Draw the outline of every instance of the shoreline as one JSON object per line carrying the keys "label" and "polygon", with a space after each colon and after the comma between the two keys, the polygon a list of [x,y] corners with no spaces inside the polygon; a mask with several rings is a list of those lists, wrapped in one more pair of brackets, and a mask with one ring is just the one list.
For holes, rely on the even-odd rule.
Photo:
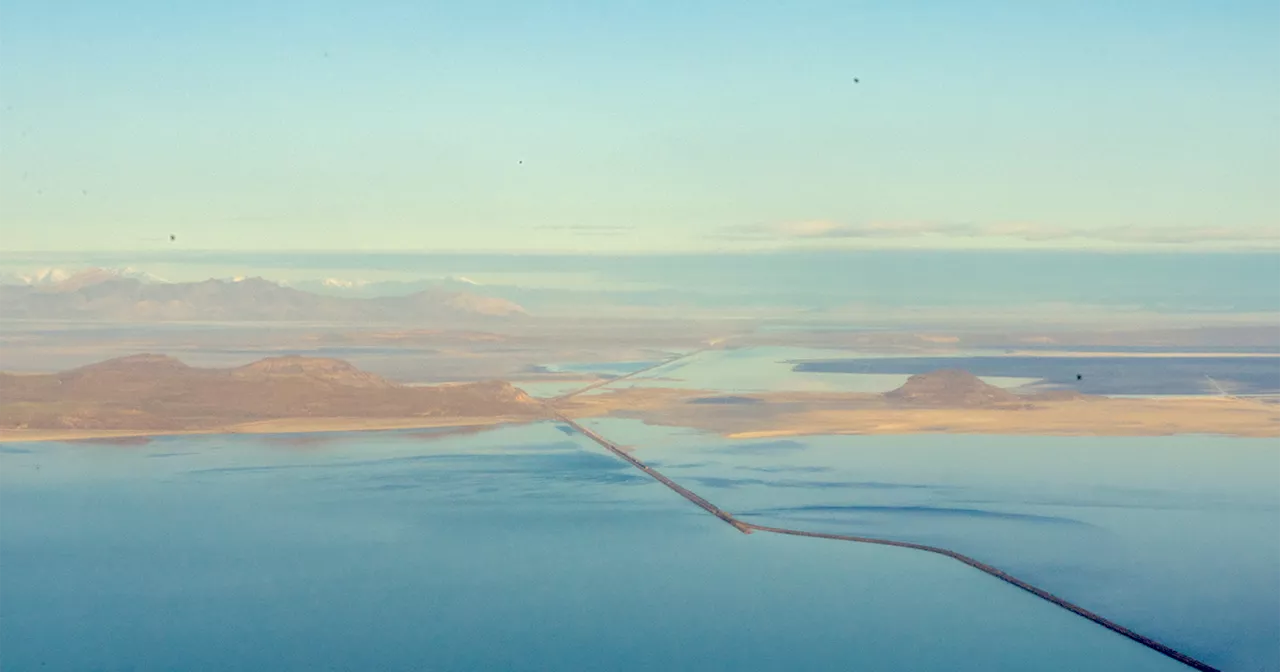
{"label": "shoreline", "polygon": [[[1167,400],[1094,398],[1089,400],[1040,402],[1029,408],[978,408],[914,407],[885,404],[877,395],[858,393],[780,393],[752,395],[763,403],[740,406],[694,406],[687,402],[715,391],[662,388],[644,388],[562,400],[555,412],[574,418],[611,417],[636,419],[652,425],[682,427],[717,433],[731,439],[777,438],[794,436],[839,435],[970,434],[1040,436],[1144,436],[1213,435],[1252,438],[1280,438],[1280,405],[1222,397],[1186,397]],[[355,418],[351,417],[301,417],[268,419],[200,429],[0,429],[0,444],[53,441],[118,440],[169,436],[307,434],[492,426],[550,420],[537,414],[520,416]],[[786,402],[817,403],[805,410],[788,409]]]}
{"label": "shoreline", "polygon": [[537,416],[485,416],[480,417],[420,418],[283,418],[256,421],[212,428],[188,429],[0,429],[0,444],[60,441],[82,441],[180,436],[224,435],[322,434],[333,433],[445,428],[498,425],[539,421],[545,419]]}

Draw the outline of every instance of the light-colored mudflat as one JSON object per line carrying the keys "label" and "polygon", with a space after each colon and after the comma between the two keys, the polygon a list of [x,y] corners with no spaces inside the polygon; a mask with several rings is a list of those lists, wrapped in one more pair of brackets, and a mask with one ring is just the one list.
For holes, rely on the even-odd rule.
{"label": "light-colored mudflat", "polygon": [[0,444],[7,443],[51,441],[69,441],[93,439],[118,439],[136,437],[171,436],[214,433],[210,431],[156,430],[139,429],[135,430],[83,430],[61,429],[0,429]]}
{"label": "light-colored mudflat", "polygon": [[728,429],[724,433],[731,438],[754,438],[822,434],[899,434],[922,433],[1007,434],[1072,436],[1154,436],[1184,434],[1213,434],[1249,437],[1280,437],[1280,409],[1267,410],[1227,401],[1200,401],[1174,400],[1136,406],[1122,401],[1100,402],[1057,402],[1040,405],[1032,409],[892,409],[802,412],[778,417],[758,429]]}
{"label": "light-colored mudflat", "polygon": [[446,427],[485,426],[508,423],[529,422],[531,417],[491,417],[407,418],[286,418],[244,423],[218,428],[194,430],[82,430],[40,429],[0,430],[0,443],[124,438],[137,437],[224,434],[268,434],[346,432],[403,429],[422,429]]}
{"label": "light-colored mudflat", "polygon": [[530,420],[528,416],[520,418],[501,416],[481,417],[443,417],[439,418],[423,417],[393,418],[283,418],[238,424],[226,429],[221,433],[241,433],[254,434],[332,432],[449,427],[501,424],[511,422],[526,422]]}

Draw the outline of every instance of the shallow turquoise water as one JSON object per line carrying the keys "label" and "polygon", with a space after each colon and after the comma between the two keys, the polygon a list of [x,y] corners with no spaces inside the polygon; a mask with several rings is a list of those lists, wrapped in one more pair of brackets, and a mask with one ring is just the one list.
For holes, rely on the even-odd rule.
{"label": "shallow turquoise water", "polygon": [[436,670],[1177,670],[1181,665],[954,561],[913,551],[763,534],[742,535],[588,443],[543,424],[458,436],[437,432],[165,438],[144,445],[8,444],[0,448],[0,667],[6,670],[315,670],[319,669]]}
{"label": "shallow turquoise water", "polygon": [[976,557],[1224,670],[1280,670],[1280,458],[1280,441],[1202,436],[1109,438],[945,435],[796,437],[784,439],[732,440],[687,429],[651,427],[629,420],[591,420],[583,423],[636,451],[638,457],[731,513],[760,524],[917,542],[945,547]]}

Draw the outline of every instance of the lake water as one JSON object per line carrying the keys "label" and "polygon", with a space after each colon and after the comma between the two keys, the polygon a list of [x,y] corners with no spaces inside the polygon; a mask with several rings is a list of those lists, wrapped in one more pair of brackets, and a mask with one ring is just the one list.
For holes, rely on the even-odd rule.
{"label": "lake water", "polygon": [[[874,353],[854,353],[850,351],[791,347],[750,347],[707,351],[599,389],[596,393],[601,394],[616,389],[655,387],[720,390],[743,393],[796,391],[881,393],[895,389],[905,383],[910,374],[898,372],[883,374],[870,369],[866,372],[817,373],[797,370],[799,361],[851,356],[855,354],[868,360],[891,360],[892,356]],[[1037,382],[1035,377],[991,376],[983,379],[991,384],[1011,388]],[[973,353],[961,352],[956,355],[957,360]]]}
{"label": "lake water", "polygon": [[586,425],[635,451],[636,456],[728,511],[758,524],[917,542],[949,548],[991,564],[1224,670],[1280,671],[1280,441],[1201,436],[1133,438],[936,435],[799,437],[782,440],[732,440],[688,429],[652,427],[632,420],[584,420]]}
{"label": "lake water", "polygon": [[3,670],[735,670],[1179,670],[1178,663],[952,560],[907,550],[764,534],[742,535],[589,443],[545,423],[464,435],[427,431],[319,435],[171,437],[139,445],[49,443],[0,445],[0,663]]}

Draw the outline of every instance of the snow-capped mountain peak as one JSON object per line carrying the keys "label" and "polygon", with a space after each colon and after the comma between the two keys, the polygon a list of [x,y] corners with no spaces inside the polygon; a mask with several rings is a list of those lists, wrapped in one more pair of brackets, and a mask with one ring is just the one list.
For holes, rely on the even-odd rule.
{"label": "snow-capped mountain peak", "polygon": [[6,274],[2,284],[19,285],[46,288],[56,288],[70,283],[78,285],[89,284],[117,279],[134,279],[146,283],[168,283],[168,280],[142,270],[131,267],[70,269],[51,267],[31,271]]}
{"label": "snow-capped mountain peak", "polygon": [[352,289],[365,286],[370,283],[365,280],[351,280],[335,278],[326,278],[320,282],[324,287],[344,289]]}

